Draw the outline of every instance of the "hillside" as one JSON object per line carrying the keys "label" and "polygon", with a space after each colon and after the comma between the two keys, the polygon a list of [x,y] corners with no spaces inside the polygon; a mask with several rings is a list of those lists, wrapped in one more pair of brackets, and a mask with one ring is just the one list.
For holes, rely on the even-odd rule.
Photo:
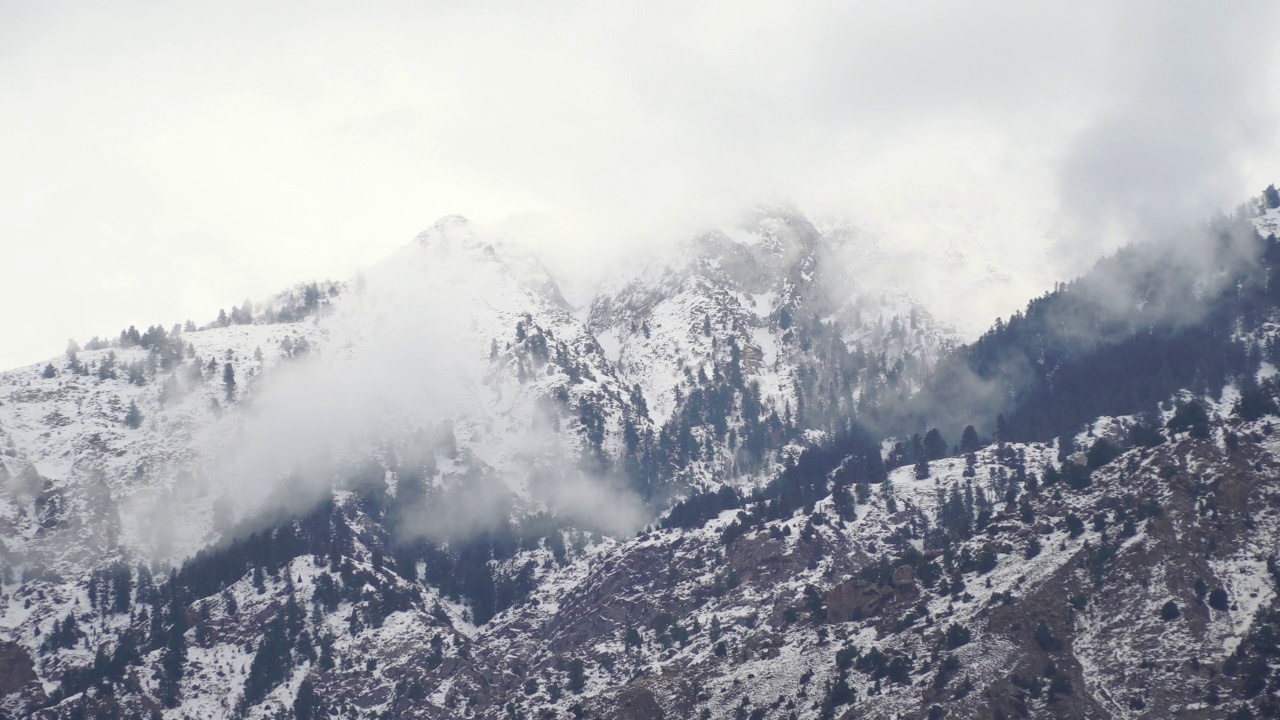
{"label": "hillside", "polygon": [[352,282],[304,285],[256,308],[238,306],[208,325],[130,330],[49,361],[0,374],[0,710],[16,717],[341,717],[1160,718],[1275,717],[1280,699],[1279,445],[1275,351],[1278,208],[1251,210],[1208,225],[1209,245],[1133,246],[964,346],[907,294],[858,280],[886,268],[849,266],[849,237],[819,230],[793,207],[758,207],[738,226],[707,230],[651,265],[629,269],[584,308],[569,307],[552,276],[512,238],[449,216]]}

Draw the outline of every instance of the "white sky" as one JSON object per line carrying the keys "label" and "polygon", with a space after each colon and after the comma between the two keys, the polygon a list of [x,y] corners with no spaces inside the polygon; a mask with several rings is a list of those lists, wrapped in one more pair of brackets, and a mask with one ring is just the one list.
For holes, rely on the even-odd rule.
{"label": "white sky", "polygon": [[553,269],[581,285],[631,250],[658,245],[759,198],[787,197],[812,214],[842,213],[910,256],[932,257],[938,247],[991,259],[998,282],[954,302],[952,288],[916,288],[934,304],[958,307],[956,320],[978,328],[1126,240],[1243,200],[1280,178],[1277,111],[1277,14],[1271,3],[1139,3],[913,2],[807,3],[385,3],[370,11],[363,3],[70,3],[0,0],[0,307],[4,307],[0,368],[32,362],[61,353],[66,341],[154,323],[204,322],[248,296],[257,301],[297,281],[346,276],[381,259],[444,213],[520,228]]}

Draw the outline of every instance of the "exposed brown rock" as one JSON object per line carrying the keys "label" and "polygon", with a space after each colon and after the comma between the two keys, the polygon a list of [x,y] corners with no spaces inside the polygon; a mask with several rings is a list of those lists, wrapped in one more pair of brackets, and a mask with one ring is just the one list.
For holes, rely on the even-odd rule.
{"label": "exposed brown rock", "polygon": [[832,588],[827,595],[827,614],[830,622],[841,623],[872,616],[879,612],[894,595],[892,588],[884,587],[854,579],[850,579]]}

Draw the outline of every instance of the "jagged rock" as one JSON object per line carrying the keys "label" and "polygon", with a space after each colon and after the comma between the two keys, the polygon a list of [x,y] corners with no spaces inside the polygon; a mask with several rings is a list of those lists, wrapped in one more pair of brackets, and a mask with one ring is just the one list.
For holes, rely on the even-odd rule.
{"label": "jagged rock", "polygon": [[909,588],[914,586],[915,582],[915,577],[914,568],[910,565],[902,565],[895,569],[893,573],[893,583],[896,588]]}
{"label": "jagged rock", "polygon": [[874,616],[894,597],[894,589],[854,579],[850,579],[832,588],[826,596],[827,614],[830,621],[834,623],[842,623]]}

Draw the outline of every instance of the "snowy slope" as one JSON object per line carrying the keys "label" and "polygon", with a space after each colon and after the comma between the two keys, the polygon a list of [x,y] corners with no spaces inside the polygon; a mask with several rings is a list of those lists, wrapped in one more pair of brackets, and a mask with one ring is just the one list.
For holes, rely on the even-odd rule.
{"label": "snowy slope", "polygon": [[[705,231],[659,262],[627,270],[587,308],[570,308],[549,273],[511,238],[448,216],[350,285],[302,286],[263,306],[258,323],[234,321],[167,334],[162,353],[128,342],[0,374],[0,711],[30,717],[667,717],[1222,717],[1246,697],[1262,713],[1275,689],[1249,690],[1248,677],[1280,677],[1267,644],[1279,629],[1276,556],[1280,541],[1280,450],[1271,415],[1246,422],[1235,409],[1238,386],[1207,399],[1208,437],[1160,430],[1160,444],[1139,448],[1128,441],[1137,417],[1098,418],[1075,438],[1078,453],[1064,459],[1052,443],[1007,443],[890,470],[886,482],[849,485],[852,456],[804,481],[819,493],[781,512],[790,488],[769,485],[802,458],[836,451],[843,422],[884,393],[911,394],[957,340],[901,287],[880,282],[886,254],[833,224],[820,231],[793,208],[757,207],[741,225]],[[700,491],[733,507],[683,527],[649,528],[669,502]],[[1124,450],[1076,487],[1066,477],[1101,437]],[[1247,346],[1272,355],[1275,318],[1247,336]],[[1280,228],[1280,210],[1254,220],[1262,233]],[[1157,420],[1168,421],[1187,393],[1167,399]]]}

